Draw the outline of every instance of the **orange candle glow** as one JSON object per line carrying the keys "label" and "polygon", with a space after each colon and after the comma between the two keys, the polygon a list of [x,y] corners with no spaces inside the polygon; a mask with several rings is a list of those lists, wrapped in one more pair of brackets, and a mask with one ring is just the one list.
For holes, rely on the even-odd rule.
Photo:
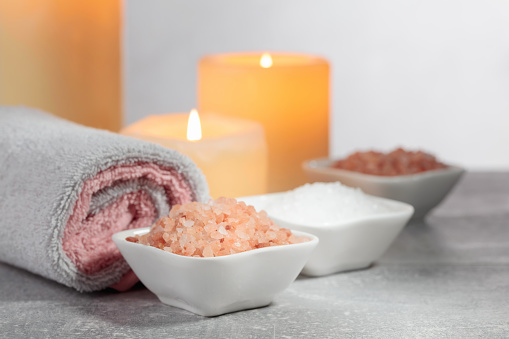
{"label": "orange candle glow", "polygon": [[120,53],[122,4],[121,0],[103,1],[99,0],[75,1],[61,0],[0,1],[0,105],[24,105],[40,108],[64,118],[89,126],[118,131],[122,124],[121,73],[121,57]]}
{"label": "orange candle glow", "polygon": [[221,196],[236,197],[267,193],[267,148],[262,126],[258,123],[241,119],[210,114],[200,116],[194,109],[190,114],[182,113],[150,116],[135,123],[123,129],[122,134],[149,141],[174,149],[190,157],[203,172],[207,180],[212,198],[217,198]]}
{"label": "orange candle glow", "polygon": [[305,183],[306,179],[300,165],[305,160],[328,155],[329,133],[328,121],[329,109],[329,66],[326,60],[314,56],[295,54],[243,53],[245,54],[226,54],[206,56],[200,60],[198,74],[198,101],[200,111],[244,118],[261,122],[266,132],[269,156],[269,191],[274,192],[288,190]]}

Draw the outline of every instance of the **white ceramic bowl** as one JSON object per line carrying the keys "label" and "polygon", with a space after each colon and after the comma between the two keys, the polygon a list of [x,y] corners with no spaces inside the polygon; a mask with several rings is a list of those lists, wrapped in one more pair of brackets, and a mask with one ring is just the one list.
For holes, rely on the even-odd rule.
{"label": "white ceramic bowl", "polygon": [[301,232],[293,232],[298,236],[308,237],[312,241],[296,244],[268,247],[220,257],[206,258],[189,257],[174,254],[149,246],[126,241],[126,237],[147,233],[150,228],[142,228],[119,232],[113,235],[113,240],[126,260],[143,284],[159,298],[161,302],[204,316],[215,316],[231,312],[265,306],[272,302],[274,295],[286,289],[296,278],[312,252],[318,244],[318,237]]}
{"label": "white ceramic bowl", "polygon": [[365,193],[377,196],[409,203],[415,208],[415,212],[413,216],[416,219],[424,217],[430,210],[438,205],[446,196],[458,181],[464,172],[464,170],[455,166],[450,166],[444,169],[433,170],[411,175],[391,176],[381,176],[365,174],[331,167],[335,160],[324,158],[307,161],[303,163],[303,168],[307,176],[311,182],[331,182],[338,181],[348,186],[361,188]]}
{"label": "white ceramic bowl", "polygon": [[254,206],[257,211],[266,210],[269,216],[278,226],[306,232],[316,235],[320,241],[301,273],[311,276],[320,276],[345,271],[364,268],[368,267],[384,253],[411,217],[414,210],[412,206],[405,203],[377,197],[368,197],[375,202],[388,208],[390,211],[369,216],[355,218],[329,225],[315,225],[290,222],[273,216],[267,208],[284,194],[285,192],[238,198],[238,200]]}

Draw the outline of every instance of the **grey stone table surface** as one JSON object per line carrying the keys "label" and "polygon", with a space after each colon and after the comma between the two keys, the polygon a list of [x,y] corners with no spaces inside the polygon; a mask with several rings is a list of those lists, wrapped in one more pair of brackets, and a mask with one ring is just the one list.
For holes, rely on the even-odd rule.
{"label": "grey stone table surface", "polygon": [[509,337],[509,173],[467,173],[446,200],[423,221],[409,223],[386,253],[371,268],[316,278],[299,277],[288,289],[276,296],[272,304],[266,307],[209,318],[203,317],[160,303],[157,298],[140,284],[128,293],[118,293],[110,290],[94,293],[80,293],[66,287],[0,262],[0,338],[77,338],[82,337],[127,338],[344,338],[371,337],[375,338],[484,337]]}

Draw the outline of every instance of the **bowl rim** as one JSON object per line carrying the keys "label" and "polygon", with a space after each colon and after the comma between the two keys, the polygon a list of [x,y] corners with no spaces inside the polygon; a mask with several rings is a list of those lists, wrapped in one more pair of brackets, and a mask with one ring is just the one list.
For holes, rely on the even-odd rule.
{"label": "bowl rim", "polygon": [[433,177],[445,174],[460,174],[466,171],[465,169],[459,166],[452,164],[444,164],[448,167],[441,169],[435,169],[413,174],[398,175],[392,176],[386,176],[370,174],[343,169],[335,168],[329,166],[334,162],[342,158],[337,158],[323,157],[321,158],[310,159],[302,162],[302,168],[306,171],[319,171],[323,173],[347,175],[351,177],[356,177],[360,179],[376,182],[386,182],[411,181],[420,180],[429,177]]}
{"label": "bowl rim", "polygon": [[293,248],[297,247],[316,246],[320,239],[315,235],[307,232],[289,229],[297,236],[303,236],[311,239],[312,240],[300,243],[272,246],[255,249],[233,254],[215,257],[192,257],[171,253],[152,246],[127,241],[126,238],[137,234],[145,234],[150,231],[151,227],[146,227],[142,228],[139,228],[124,230],[113,234],[112,238],[115,243],[122,242],[128,246],[141,246],[146,251],[156,251],[151,253],[164,253],[174,258],[180,258],[176,260],[205,261],[223,261],[234,260],[249,256],[255,255],[258,253],[286,250],[290,246]]}
{"label": "bowl rim", "polygon": [[[400,201],[376,196],[365,193],[363,193],[371,199],[387,204],[397,207],[397,210],[392,210],[390,211],[350,218],[337,223],[334,223],[326,225],[318,225],[288,221],[273,215],[264,208],[260,209],[265,211],[270,219],[272,219],[276,224],[280,221],[290,225],[294,225],[300,228],[305,228],[311,230],[335,230],[340,229],[354,225],[358,223],[369,221],[378,221],[407,216],[411,218],[415,211],[415,208],[410,204]],[[273,193],[241,197],[236,200],[241,201],[246,201],[243,199],[266,197],[270,199],[276,196],[285,194],[287,192],[276,192],[278,193]],[[259,213],[260,212],[258,208],[255,207]],[[249,205],[254,205],[249,203],[245,203]],[[293,233],[295,231],[290,227]]]}

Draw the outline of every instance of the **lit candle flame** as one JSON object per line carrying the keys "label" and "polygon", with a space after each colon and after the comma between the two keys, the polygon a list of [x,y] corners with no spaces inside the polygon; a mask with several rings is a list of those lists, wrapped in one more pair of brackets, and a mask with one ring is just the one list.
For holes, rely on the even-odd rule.
{"label": "lit candle flame", "polygon": [[196,109],[192,109],[189,115],[187,131],[187,139],[190,141],[196,141],[201,140],[202,136],[202,134],[200,120],[198,113]]}
{"label": "lit candle flame", "polygon": [[263,68],[269,68],[272,66],[273,62],[271,55],[268,53],[263,53],[260,60],[260,66]]}

